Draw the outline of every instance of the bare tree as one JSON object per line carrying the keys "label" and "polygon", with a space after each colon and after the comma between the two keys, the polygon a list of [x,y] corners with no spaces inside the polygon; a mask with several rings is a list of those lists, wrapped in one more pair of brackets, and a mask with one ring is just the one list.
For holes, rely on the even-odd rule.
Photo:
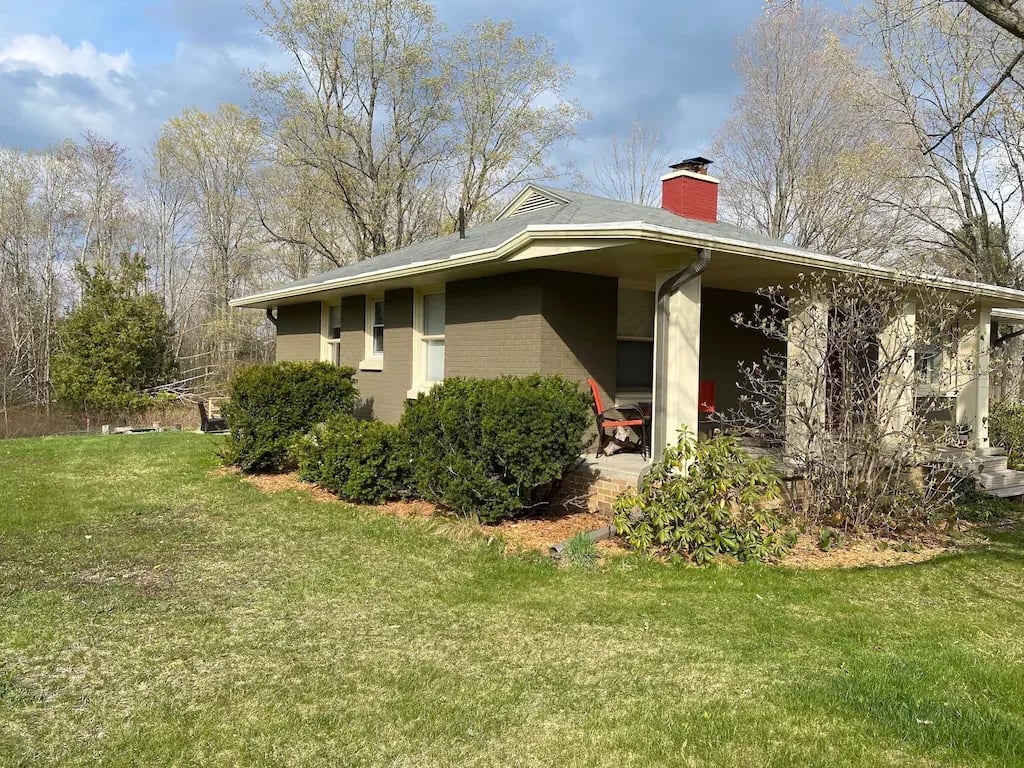
{"label": "bare tree", "polygon": [[663,145],[659,132],[638,121],[634,121],[627,137],[612,136],[609,148],[593,165],[594,188],[600,193],[611,198],[642,205],[655,206],[659,204],[661,191],[659,181],[671,159]]}
{"label": "bare tree", "polygon": [[460,192],[448,209],[451,221],[460,206],[470,219],[480,219],[493,210],[492,202],[515,185],[530,181],[557,178],[570,170],[552,160],[551,149],[576,133],[577,125],[590,117],[577,101],[563,96],[575,73],[569,65],[558,63],[552,43],[537,34],[528,38],[516,36],[511,21],[495,22],[488,20],[473,26],[453,39],[449,53],[455,110],[452,123],[455,185]]}
{"label": "bare tree", "polygon": [[907,163],[900,151],[901,141],[879,117],[878,82],[871,72],[858,64],[856,52],[843,43],[835,31],[834,20],[818,8],[793,3],[772,7],[740,42],[736,62],[743,90],[714,142],[714,152],[721,165],[724,216],[798,246],[874,260],[891,250],[904,232],[898,202],[910,193],[903,180],[913,174],[889,174],[887,169]]}
{"label": "bare tree", "polygon": [[88,131],[78,146],[77,189],[81,207],[80,216],[83,229],[80,260],[84,263],[112,265],[118,256],[127,250],[127,241],[131,239],[128,200],[130,164],[125,147]]}
{"label": "bare tree", "polygon": [[166,153],[168,172],[187,185],[189,204],[194,208],[196,229],[200,233],[203,258],[201,275],[208,313],[206,328],[217,352],[218,363],[229,373],[234,364],[245,330],[228,303],[246,284],[253,272],[252,258],[256,242],[256,213],[249,186],[262,151],[263,137],[259,122],[234,105],[222,105],[214,115],[190,108],[165,124],[158,141],[159,153]]}
{"label": "bare tree", "polygon": [[1024,41],[1024,7],[1016,0],[962,0],[968,5],[1012,35]]}
{"label": "bare tree", "polygon": [[563,94],[573,72],[556,61],[551,46],[541,38],[516,37],[509,23],[484,22],[453,38],[447,35],[429,3],[390,0],[264,0],[252,11],[263,26],[263,32],[290,56],[293,70],[281,76],[266,69],[251,75],[258,108],[272,130],[276,162],[290,169],[283,211],[261,205],[262,223],[279,242],[311,248],[335,265],[384,253],[449,229],[459,206],[473,219],[483,217],[493,202],[514,184],[557,175],[562,169],[551,160],[551,147],[572,134],[585,112]]}
{"label": "bare tree", "polygon": [[177,358],[198,352],[200,347],[194,333],[201,292],[198,279],[200,264],[200,244],[195,236],[198,225],[196,203],[191,181],[176,164],[167,142],[155,141],[147,153],[147,162],[143,175],[139,215],[139,245],[153,277],[152,289],[157,294],[174,329],[174,353]]}
{"label": "bare tree", "polygon": [[[888,101],[878,117],[908,138],[908,150],[923,157],[923,163],[906,177],[921,185],[922,194],[905,207],[906,214],[920,224],[916,241],[955,274],[988,282],[1015,285],[1021,280],[1021,260],[1024,248],[1013,236],[1024,209],[1024,152],[1018,140],[1024,128],[1024,91],[1017,87],[998,90],[981,100],[998,79],[1013,48],[1008,37],[962,7],[924,1],[913,3],[913,14],[904,0],[877,0],[861,20],[860,33],[872,47],[886,84],[880,91]],[[896,164],[885,172],[901,171]]]}

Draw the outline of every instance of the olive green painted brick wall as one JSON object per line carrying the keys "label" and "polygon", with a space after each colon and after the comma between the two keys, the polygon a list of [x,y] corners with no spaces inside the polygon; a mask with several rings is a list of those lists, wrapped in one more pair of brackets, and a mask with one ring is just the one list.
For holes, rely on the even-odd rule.
{"label": "olive green painted brick wall", "polygon": [[542,272],[532,271],[477,279],[451,282],[446,285],[445,374],[454,377],[493,377],[503,375],[524,375],[541,371],[542,307]]}
{"label": "olive green painted brick wall", "polygon": [[597,380],[609,402],[614,395],[616,357],[617,282],[614,278],[548,270],[538,270],[450,283],[446,286],[446,375],[470,377],[559,373],[583,385],[591,375]]}
{"label": "olive green painted brick wall", "polygon": [[545,322],[541,342],[541,372],[547,374],[561,374],[586,386],[586,380],[591,377],[597,381],[607,408],[614,404],[617,357],[617,322],[618,280],[610,277],[553,271],[544,273],[543,290],[543,314]]}
{"label": "olive green painted brick wall", "polygon": [[757,303],[764,304],[767,300],[755,294],[709,288],[703,288],[701,298],[701,342],[699,370],[700,381],[715,381],[715,408],[720,413],[735,409],[739,403],[740,388],[736,385],[740,378],[738,366],[740,362],[745,364],[760,363],[768,351],[785,355],[785,344],[776,340],[769,340],[762,332],[737,326],[732,318],[738,313],[750,318]]}
{"label": "olive green painted brick wall", "polygon": [[277,313],[277,331],[275,351],[275,360],[280,361],[318,361],[320,356],[321,306],[318,302],[279,307]]}
{"label": "olive green painted brick wall", "polygon": [[[617,282],[614,278],[545,270],[537,270],[455,282],[446,284],[445,376],[475,377],[560,373],[584,386],[588,376],[597,379],[610,406],[614,393],[616,348]],[[385,293],[385,351],[382,371],[358,370],[365,353],[365,296],[346,297],[342,300],[340,364],[356,368],[356,385],[366,404],[365,412],[383,421],[396,422],[401,416],[412,381],[413,329],[413,290],[403,289]],[[320,303],[311,303],[279,309],[277,360],[319,360]]]}
{"label": "olive green painted brick wall", "polygon": [[411,288],[385,292],[384,319],[385,324],[383,369],[379,371],[357,369],[365,355],[365,296],[345,297],[342,301],[341,364],[357,368],[355,382],[364,404],[365,413],[385,422],[396,422],[400,419],[412,380],[413,294]]}

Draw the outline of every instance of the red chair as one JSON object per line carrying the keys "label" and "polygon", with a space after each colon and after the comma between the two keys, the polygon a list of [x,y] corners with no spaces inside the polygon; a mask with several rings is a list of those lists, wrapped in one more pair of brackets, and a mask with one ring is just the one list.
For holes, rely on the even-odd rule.
{"label": "red chair", "polygon": [[698,395],[698,413],[711,414],[716,413],[715,400],[715,381],[700,381]]}
{"label": "red chair", "polygon": [[588,381],[593,397],[593,407],[597,422],[599,441],[599,445],[596,456],[600,458],[609,442],[614,442],[614,437],[606,434],[606,430],[613,430],[620,427],[625,427],[637,429],[640,437],[640,452],[645,459],[648,455],[647,418],[639,405],[627,405],[614,408],[604,409],[598,384],[592,377]]}

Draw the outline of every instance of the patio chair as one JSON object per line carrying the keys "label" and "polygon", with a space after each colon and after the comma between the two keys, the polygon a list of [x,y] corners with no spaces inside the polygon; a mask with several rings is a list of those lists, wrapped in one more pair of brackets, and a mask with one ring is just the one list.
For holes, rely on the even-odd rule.
{"label": "patio chair", "polygon": [[205,401],[199,400],[197,404],[198,406],[201,423],[200,428],[203,433],[223,431],[228,430],[227,420],[221,415],[211,416],[209,412]]}
{"label": "patio chair", "polygon": [[622,443],[608,434],[608,430],[613,430],[621,427],[633,429],[638,432],[640,440],[639,445],[640,452],[645,459],[648,455],[647,416],[639,405],[626,405],[605,409],[602,400],[597,382],[592,378],[587,380],[592,393],[594,410],[598,428],[599,444],[596,455],[598,458],[602,455],[606,446],[611,442]]}

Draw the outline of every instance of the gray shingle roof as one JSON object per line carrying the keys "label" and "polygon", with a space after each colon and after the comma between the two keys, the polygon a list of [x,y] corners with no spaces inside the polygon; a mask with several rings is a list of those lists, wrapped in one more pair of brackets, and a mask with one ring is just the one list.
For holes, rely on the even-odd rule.
{"label": "gray shingle roof", "polygon": [[696,234],[736,240],[759,246],[790,248],[786,243],[724,222],[712,223],[683,217],[662,209],[622,202],[573,191],[545,187],[534,184],[534,188],[565,199],[567,203],[505,218],[468,228],[465,239],[460,239],[457,233],[416,244],[366,260],[334,269],[298,281],[274,287],[272,291],[293,289],[320,284],[334,279],[349,278],[377,271],[448,259],[467,253],[495,248],[532,225],[568,225],[609,224],[623,222],[639,222],[677,229]]}

